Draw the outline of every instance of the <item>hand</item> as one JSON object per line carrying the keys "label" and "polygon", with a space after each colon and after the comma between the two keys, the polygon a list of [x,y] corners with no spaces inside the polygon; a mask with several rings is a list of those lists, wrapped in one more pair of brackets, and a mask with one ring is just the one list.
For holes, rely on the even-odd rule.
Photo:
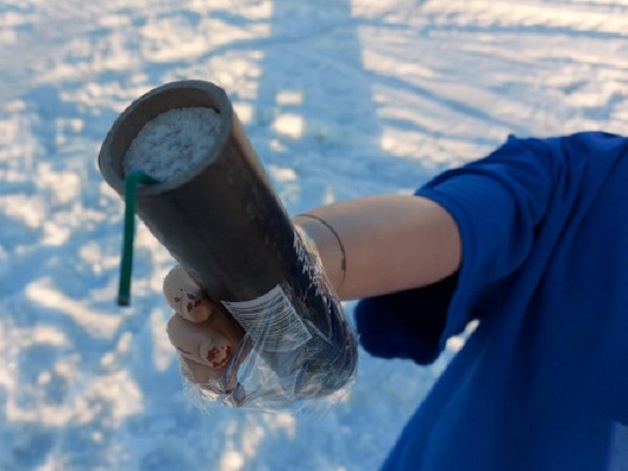
{"label": "hand", "polygon": [[202,293],[202,289],[185,271],[181,266],[177,265],[165,277],[163,287],[165,299],[175,312],[168,323],[167,330],[170,341],[179,353],[181,372],[188,380],[219,393],[229,393],[237,383],[235,372],[227,377],[229,362],[236,351],[244,333],[241,327],[224,309],[213,303]]}

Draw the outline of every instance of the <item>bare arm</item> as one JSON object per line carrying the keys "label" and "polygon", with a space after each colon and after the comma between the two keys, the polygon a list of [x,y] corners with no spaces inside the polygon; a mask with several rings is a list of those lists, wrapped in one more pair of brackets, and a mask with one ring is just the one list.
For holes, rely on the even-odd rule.
{"label": "bare arm", "polygon": [[[352,299],[378,295],[426,285],[440,280],[456,272],[461,262],[461,243],[458,228],[452,217],[440,206],[428,199],[416,196],[385,195],[358,199],[325,206],[307,212],[325,222],[306,216],[296,216],[292,221],[304,229],[317,246],[326,272],[341,299]],[[343,251],[346,263],[342,267]]]}
{"label": "bare arm", "polygon": [[[341,298],[346,299],[367,297],[421,286],[435,282],[455,272],[461,263],[461,244],[457,226],[449,214],[434,202],[424,198],[412,196],[376,196],[320,207],[309,212],[311,216],[296,216],[293,222],[302,227],[316,244],[326,272]],[[193,382],[207,385],[223,378],[230,357],[242,337],[242,329],[233,319],[202,295],[202,289],[177,265],[164,280],[164,295],[177,314],[168,323],[168,336],[179,352],[183,374]],[[186,303],[188,299],[200,300],[189,308]],[[227,384],[219,387],[226,388],[232,387]]]}

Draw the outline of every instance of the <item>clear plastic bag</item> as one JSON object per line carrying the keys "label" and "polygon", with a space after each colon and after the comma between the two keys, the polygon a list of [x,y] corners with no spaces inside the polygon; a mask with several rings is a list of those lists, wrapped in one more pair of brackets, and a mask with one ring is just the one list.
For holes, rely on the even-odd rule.
{"label": "clear plastic bag", "polygon": [[298,264],[292,269],[291,283],[284,281],[256,299],[243,302],[221,302],[245,330],[245,334],[231,357],[223,375],[218,379],[198,384],[187,379],[193,375],[186,363],[181,362],[186,394],[201,411],[208,413],[212,404],[265,411],[288,410],[296,411],[306,406],[320,410],[332,404],[346,393],[355,376],[357,360],[357,338],[344,315],[341,304],[323,270],[317,251],[303,230],[295,226],[294,243]]}

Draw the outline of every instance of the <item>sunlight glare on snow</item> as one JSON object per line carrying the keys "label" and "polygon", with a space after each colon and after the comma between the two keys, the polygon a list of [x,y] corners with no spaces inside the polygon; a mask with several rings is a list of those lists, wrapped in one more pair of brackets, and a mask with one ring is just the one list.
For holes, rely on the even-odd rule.
{"label": "sunlight glare on snow", "polygon": [[286,137],[293,139],[298,139],[303,136],[304,124],[302,116],[292,113],[286,113],[276,117],[273,123],[273,129]]}
{"label": "sunlight glare on snow", "polygon": [[234,450],[228,450],[223,453],[219,461],[219,471],[237,471],[241,470],[244,466],[246,461],[242,454]]}
{"label": "sunlight glare on snow", "polygon": [[8,216],[24,223],[27,227],[34,228],[41,227],[47,217],[47,213],[44,202],[39,198],[35,198],[21,194],[5,195],[0,194],[0,210]]}
{"label": "sunlight glare on snow", "polygon": [[287,167],[280,167],[276,165],[269,165],[268,169],[273,178],[278,182],[289,182],[296,181],[297,177],[296,173],[293,168]]}
{"label": "sunlight glare on snow", "polygon": [[41,184],[49,189],[50,193],[49,203],[54,204],[65,204],[70,203],[76,200],[80,192],[80,188],[81,184],[79,176],[73,172],[60,172],[54,170],[50,162],[43,162],[37,165],[37,178]]}
{"label": "sunlight glare on snow", "polygon": [[282,105],[298,105],[302,104],[303,100],[303,96],[301,92],[294,90],[280,90],[276,96],[276,100],[277,104]]}
{"label": "sunlight glare on snow", "polygon": [[585,5],[580,9],[566,9],[559,3],[553,6],[550,2],[513,0],[508,2],[497,2],[490,0],[450,0],[446,2],[431,0],[421,9],[426,13],[437,13],[441,21],[445,20],[461,25],[473,23],[487,27],[498,25],[505,26],[515,25],[522,26],[534,26],[541,25],[545,27],[560,28],[567,28],[577,31],[592,31],[623,34],[628,26],[628,17],[624,15],[608,15]]}
{"label": "sunlight glare on snow", "polygon": [[156,370],[162,372],[166,370],[176,359],[175,351],[169,341],[167,335],[164,335],[169,317],[166,314],[167,310],[163,309],[153,309],[150,314],[149,319],[149,323],[152,336],[153,344],[152,360]]}
{"label": "sunlight glare on snow", "polygon": [[141,413],[144,409],[143,395],[137,384],[127,370],[122,370],[97,376],[90,382],[77,400],[75,407],[77,414],[73,419],[80,423],[88,423],[93,420],[95,415],[101,414],[104,407],[108,412],[107,425],[114,430],[125,418]]}
{"label": "sunlight glare on snow", "polygon": [[242,124],[246,125],[250,123],[254,114],[253,108],[250,104],[241,102],[236,102],[238,103],[233,103],[233,108],[236,113]]}
{"label": "sunlight glare on snow", "polygon": [[287,437],[293,439],[296,437],[296,420],[295,416],[287,412],[281,412],[277,414],[269,417],[269,425],[275,430],[280,430],[286,433]]}
{"label": "sunlight glare on snow", "polygon": [[26,287],[25,294],[27,299],[31,302],[37,305],[62,312],[96,338],[110,338],[119,327],[121,320],[121,316],[96,311],[93,307],[89,307],[85,300],[76,300],[68,297],[58,290],[54,288],[51,278],[46,277],[32,282]]}

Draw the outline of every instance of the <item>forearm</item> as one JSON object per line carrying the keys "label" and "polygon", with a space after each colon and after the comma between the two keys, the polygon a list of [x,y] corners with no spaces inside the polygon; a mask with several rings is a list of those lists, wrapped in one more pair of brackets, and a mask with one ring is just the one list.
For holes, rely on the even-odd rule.
{"label": "forearm", "polygon": [[441,280],[458,270],[461,259],[461,240],[456,223],[444,209],[428,199],[414,196],[388,195],[363,198],[317,208],[307,212],[325,222],[306,216],[297,216],[292,220],[304,229],[314,242],[319,252],[325,271],[341,299],[362,298],[426,285]]}

